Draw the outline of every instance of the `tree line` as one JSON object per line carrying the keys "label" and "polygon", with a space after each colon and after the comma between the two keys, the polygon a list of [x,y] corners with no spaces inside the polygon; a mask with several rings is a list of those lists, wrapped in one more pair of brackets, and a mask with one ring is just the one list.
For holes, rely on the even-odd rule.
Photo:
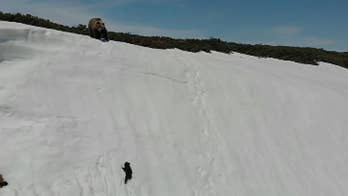
{"label": "tree line", "polygon": [[[259,44],[254,45],[250,44],[244,44],[231,42],[227,42],[217,38],[201,39],[176,39],[168,37],[156,36],[145,36],[128,33],[116,32],[109,31],[108,34],[110,40],[119,41],[151,48],[162,49],[171,49],[175,48],[191,52],[198,52],[203,51],[208,52],[215,51],[225,53],[237,52],[254,56],[267,58],[267,57],[307,64],[318,65],[318,62],[325,62],[335,64],[343,67],[348,68],[348,52],[342,52],[328,51],[321,49],[306,47],[275,46]],[[88,29],[86,25],[81,24],[74,26],[61,25],[52,21],[28,14],[22,14],[18,13],[14,14],[10,13],[4,13],[0,11],[0,20],[12,22],[16,22],[30,25],[42,27],[79,34],[88,35]]]}

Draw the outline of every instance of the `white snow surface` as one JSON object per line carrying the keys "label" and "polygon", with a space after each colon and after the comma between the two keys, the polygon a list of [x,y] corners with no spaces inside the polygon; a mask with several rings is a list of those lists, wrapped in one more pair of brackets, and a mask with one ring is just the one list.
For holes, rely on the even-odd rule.
{"label": "white snow surface", "polygon": [[[105,43],[83,36],[8,22],[0,22],[0,173],[10,185],[0,189],[0,196],[208,196],[348,196],[348,71],[335,65],[322,63],[319,67],[272,59],[265,59],[234,53],[229,55],[220,53],[191,53],[178,50],[158,50],[112,41]],[[129,161],[133,169],[133,179],[124,185],[124,173],[121,168],[125,161]]]}

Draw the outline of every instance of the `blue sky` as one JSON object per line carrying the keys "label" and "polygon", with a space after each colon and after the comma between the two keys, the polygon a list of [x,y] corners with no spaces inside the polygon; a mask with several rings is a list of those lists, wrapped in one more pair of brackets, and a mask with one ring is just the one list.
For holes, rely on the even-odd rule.
{"label": "blue sky", "polygon": [[28,13],[50,19],[57,22],[72,25],[80,23],[87,23],[90,17],[102,17],[106,20],[108,29],[147,35],[161,35],[186,38],[201,38],[218,37],[224,40],[245,43],[259,43],[277,45],[284,45],[307,46],[327,49],[331,50],[348,51],[348,0],[294,0],[290,1],[284,0],[252,0],[176,0],[62,0],[58,1],[48,0],[0,0],[0,10],[10,12],[17,12]]}

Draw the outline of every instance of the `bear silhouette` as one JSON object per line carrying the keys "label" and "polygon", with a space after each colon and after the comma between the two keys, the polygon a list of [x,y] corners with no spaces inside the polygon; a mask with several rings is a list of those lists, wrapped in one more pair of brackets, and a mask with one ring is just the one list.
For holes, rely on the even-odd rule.
{"label": "bear silhouette", "polygon": [[101,18],[91,18],[88,25],[89,33],[90,37],[98,39],[104,41],[109,41],[108,35],[104,22]]}
{"label": "bear silhouette", "polygon": [[0,173],[0,188],[1,188],[8,185],[8,183],[4,180],[2,175]]}
{"label": "bear silhouette", "polygon": [[125,162],[124,165],[124,167],[122,168],[125,173],[125,178],[124,183],[127,184],[127,181],[132,179],[132,170],[130,166],[130,163],[129,162]]}

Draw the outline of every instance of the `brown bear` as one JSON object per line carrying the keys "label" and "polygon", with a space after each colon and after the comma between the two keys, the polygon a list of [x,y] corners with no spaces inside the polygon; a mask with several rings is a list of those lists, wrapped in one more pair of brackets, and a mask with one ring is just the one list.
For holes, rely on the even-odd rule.
{"label": "brown bear", "polygon": [[89,33],[90,37],[98,39],[104,41],[109,41],[107,31],[104,23],[102,19],[100,18],[91,18],[88,25]]}
{"label": "brown bear", "polygon": [[130,164],[129,162],[125,162],[124,165],[124,167],[122,168],[125,173],[125,177],[124,184],[127,184],[127,181],[132,179],[132,172],[133,174],[131,167],[130,168]]}
{"label": "brown bear", "polygon": [[8,184],[3,178],[1,174],[0,175],[0,188],[1,188],[8,185]]}

